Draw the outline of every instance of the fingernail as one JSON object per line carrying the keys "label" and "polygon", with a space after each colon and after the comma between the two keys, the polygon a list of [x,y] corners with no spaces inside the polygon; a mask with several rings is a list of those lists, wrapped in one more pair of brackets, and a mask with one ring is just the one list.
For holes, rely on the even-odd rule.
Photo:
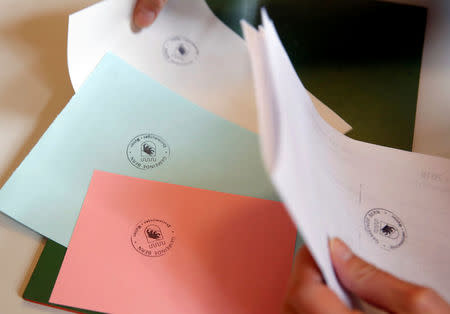
{"label": "fingernail", "polygon": [[150,25],[154,22],[156,15],[154,11],[145,10],[141,10],[137,12],[134,19],[134,22],[137,27],[142,28],[146,27]]}
{"label": "fingernail", "polygon": [[344,242],[337,238],[333,238],[330,242],[330,247],[331,255],[336,259],[340,261],[345,262],[349,260],[353,255],[352,251],[349,248]]}

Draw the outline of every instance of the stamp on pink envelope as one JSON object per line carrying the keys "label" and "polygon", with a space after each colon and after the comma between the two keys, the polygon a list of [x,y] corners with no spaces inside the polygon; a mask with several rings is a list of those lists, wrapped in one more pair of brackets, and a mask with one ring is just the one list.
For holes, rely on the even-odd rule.
{"label": "stamp on pink envelope", "polygon": [[131,242],[135,250],[141,254],[148,257],[159,257],[165,255],[173,246],[175,242],[175,233],[173,226],[162,220],[158,219],[147,219],[137,224],[133,231],[131,238]]}

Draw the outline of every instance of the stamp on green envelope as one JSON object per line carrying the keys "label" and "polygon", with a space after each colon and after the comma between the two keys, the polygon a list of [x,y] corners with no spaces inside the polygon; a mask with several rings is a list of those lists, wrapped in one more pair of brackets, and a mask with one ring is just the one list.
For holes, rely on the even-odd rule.
{"label": "stamp on green envelope", "polygon": [[135,167],[139,169],[146,170],[152,169],[160,166],[169,158],[170,154],[170,148],[166,141],[158,135],[152,134],[142,134],[133,138],[128,145],[127,150],[127,156],[130,163]]}

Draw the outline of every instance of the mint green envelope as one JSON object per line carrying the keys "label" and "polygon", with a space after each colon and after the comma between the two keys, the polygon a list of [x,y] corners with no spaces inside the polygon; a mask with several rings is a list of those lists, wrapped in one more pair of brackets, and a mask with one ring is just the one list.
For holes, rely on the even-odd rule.
{"label": "mint green envelope", "polygon": [[274,200],[278,198],[263,167],[259,152],[257,135],[231,123],[195,105],[144,75],[115,56],[107,54],[101,62],[21,164],[0,191],[0,210],[25,225],[64,246],[68,244],[87,190],[93,170],[96,169],[141,178],[242,195]]}

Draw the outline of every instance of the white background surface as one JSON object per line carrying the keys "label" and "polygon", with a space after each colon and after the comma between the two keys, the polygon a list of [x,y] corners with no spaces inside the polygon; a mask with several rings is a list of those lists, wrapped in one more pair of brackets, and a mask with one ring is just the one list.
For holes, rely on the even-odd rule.
{"label": "white background surface", "polygon": [[[0,148],[0,187],[19,164],[73,94],[67,70],[66,57],[66,41],[68,15],[97,1],[95,0],[0,0]],[[446,0],[397,0],[397,2],[429,6],[429,11],[420,84],[414,144],[414,151],[443,156],[450,159],[450,2]],[[24,313],[56,313],[61,311],[29,303],[22,300],[21,295],[42,249],[42,241],[40,236],[0,214],[0,312],[9,314]]]}

